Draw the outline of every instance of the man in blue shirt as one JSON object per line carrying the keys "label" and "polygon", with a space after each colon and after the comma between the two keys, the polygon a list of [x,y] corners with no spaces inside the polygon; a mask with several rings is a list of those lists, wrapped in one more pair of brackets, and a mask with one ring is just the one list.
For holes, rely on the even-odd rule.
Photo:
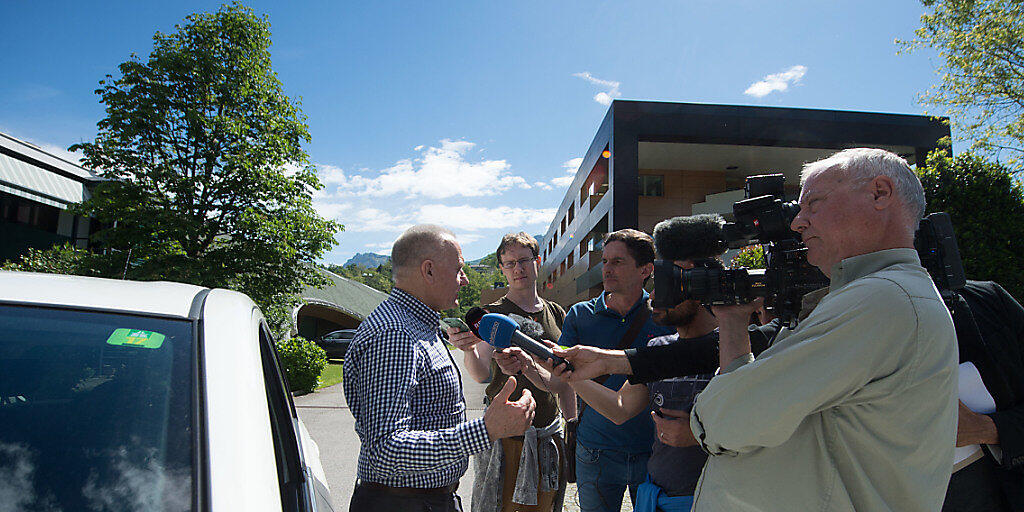
{"label": "man in blue shirt", "polygon": [[[637,230],[625,229],[610,233],[605,237],[602,257],[604,292],[597,298],[574,305],[565,316],[559,344],[564,346],[587,345],[610,349],[625,348],[620,346],[636,315],[645,315],[646,320],[628,347],[643,347],[653,338],[675,332],[671,328],[657,325],[651,320],[647,292],[642,288],[653,272],[654,248],[651,236]],[[641,414],[620,425],[614,423],[587,406],[580,416],[576,453],[576,473],[580,505],[583,512],[620,511],[623,494],[627,487],[634,502],[637,486],[644,482],[654,434],[653,424],[648,414]],[[616,391],[624,384],[625,376],[613,375],[601,382],[606,387]]]}

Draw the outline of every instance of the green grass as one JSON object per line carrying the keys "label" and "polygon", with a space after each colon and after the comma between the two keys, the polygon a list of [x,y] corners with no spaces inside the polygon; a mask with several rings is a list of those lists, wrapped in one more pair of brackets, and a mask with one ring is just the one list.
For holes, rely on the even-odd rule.
{"label": "green grass", "polygon": [[343,369],[341,360],[329,360],[329,363],[321,375],[319,384],[318,384],[317,389],[326,387],[340,383],[342,380],[342,371]]}

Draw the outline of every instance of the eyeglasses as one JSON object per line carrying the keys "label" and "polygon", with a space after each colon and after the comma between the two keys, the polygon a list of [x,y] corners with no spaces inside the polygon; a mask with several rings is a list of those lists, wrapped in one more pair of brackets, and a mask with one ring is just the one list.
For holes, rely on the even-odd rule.
{"label": "eyeglasses", "polygon": [[501,261],[500,265],[503,269],[510,270],[514,269],[517,265],[521,265],[525,268],[536,259],[534,258],[523,258],[517,260],[502,262]]}

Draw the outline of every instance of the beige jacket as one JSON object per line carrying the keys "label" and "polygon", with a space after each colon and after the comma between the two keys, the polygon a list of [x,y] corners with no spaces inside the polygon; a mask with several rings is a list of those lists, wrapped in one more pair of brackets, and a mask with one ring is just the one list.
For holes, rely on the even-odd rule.
{"label": "beige jacket", "polygon": [[892,249],[849,258],[834,267],[829,292],[810,315],[793,330],[784,329],[772,346],[755,359],[748,353],[721,370],[695,402],[690,426],[702,446],[710,455],[698,484],[693,511],[936,511],[941,508],[952,465],[957,419],[957,349],[952,319],[913,249]]}

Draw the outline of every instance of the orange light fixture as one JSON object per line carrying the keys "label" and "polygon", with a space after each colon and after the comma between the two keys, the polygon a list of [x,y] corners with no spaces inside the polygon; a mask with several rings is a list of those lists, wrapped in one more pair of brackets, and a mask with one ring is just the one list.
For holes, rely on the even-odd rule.
{"label": "orange light fixture", "polygon": [[606,149],[601,154],[603,158],[610,158],[610,151]]}

